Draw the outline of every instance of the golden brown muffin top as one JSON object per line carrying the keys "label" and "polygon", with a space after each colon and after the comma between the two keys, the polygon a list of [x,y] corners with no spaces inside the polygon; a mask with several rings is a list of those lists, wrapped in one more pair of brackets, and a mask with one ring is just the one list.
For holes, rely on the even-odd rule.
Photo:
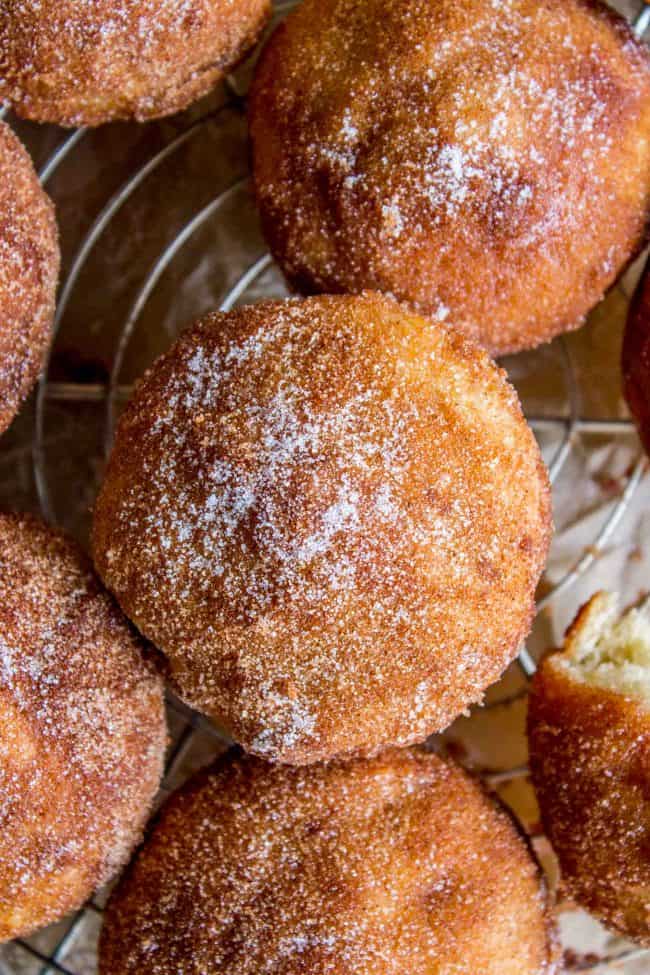
{"label": "golden brown muffin top", "polygon": [[205,93],[251,48],[270,14],[270,0],[60,0],[46,4],[38,0],[10,0],[0,6],[0,100],[7,99],[19,114],[38,121],[47,121],[65,125],[94,125],[120,118],[148,119],[177,112]]}
{"label": "golden brown muffin top", "polygon": [[546,556],[550,531],[549,484],[535,440],[522,415],[516,393],[485,353],[444,327],[433,325],[377,294],[260,303],[200,320],[144,377],[122,419],[95,512],[93,548],[98,570],[131,619],[168,656],[172,676],[184,698],[219,721],[248,749],[270,758],[301,762],[418,739],[447,724],[501,674],[529,629],[535,587]]}
{"label": "golden brown muffin top", "polygon": [[304,0],[278,29],[261,56],[251,94],[250,117],[256,193],[270,247],[293,286],[306,293],[376,289],[392,294],[434,319],[448,320],[498,354],[536,345],[579,323],[641,244],[650,214],[650,56],[621,17],[594,0],[366,0]]}
{"label": "golden brown muffin top", "polygon": [[253,759],[226,760],[169,801],[149,838],[109,903],[100,948],[100,971],[105,975],[177,975],[239,975],[325,973],[329,975],[548,975],[556,971],[552,922],[539,869],[510,819],[459,769],[423,752],[389,751],[374,759],[297,769],[269,765]]}
{"label": "golden brown muffin top", "polygon": [[151,665],[141,658],[142,643],[99,583],[75,545],[28,516],[1,515],[0,520],[0,941],[58,918],[88,896],[93,889],[110,878],[128,857],[139,836],[160,780],[166,739],[162,683]]}
{"label": "golden brown muffin top", "polygon": [[0,120],[0,435],[11,422],[22,400],[37,377],[50,334],[59,264],[58,234],[53,207],[40,185],[29,156],[9,127]]}

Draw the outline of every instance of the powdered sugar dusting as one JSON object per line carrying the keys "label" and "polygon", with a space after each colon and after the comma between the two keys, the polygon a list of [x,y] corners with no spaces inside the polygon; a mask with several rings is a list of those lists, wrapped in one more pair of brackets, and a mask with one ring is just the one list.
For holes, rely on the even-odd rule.
{"label": "powdered sugar dusting", "polygon": [[361,7],[353,0],[307,0],[291,14],[262,56],[252,92],[250,114],[256,191],[267,236],[278,262],[299,291],[355,292],[369,286],[398,297],[435,319],[439,303],[450,308],[454,323],[497,353],[533,346],[578,323],[642,242],[650,201],[650,57],[645,46],[632,38],[629,27],[606,7],[556,0],[541,5],[535,0],[370,0]]}
{"label": "powdered sugar dusting", "polygon": [[78,0],[59,0],[54,4],[40,0],[21,0],[0,6],[0,101],[11,100],[17,112],[39,121],[49,121],[70,125],[95,125],[114,118],[149,118],[168,114],[186,107],[190,102],[207,93],[254,44],[270,12],[270,0]]}
{"label": "powdered sugar dusting", "polygon": [[436,756],[407,752],[386,753],[374,760],[296,770],[243,759],[222,764],[170,801],[143,851],[109,903],[100,952],[101,975],[173,975],[182,970],[189,944],[199,971],[227,975],[315,972],[331,975],[553,975],[557,972],[552,925],[540,872],[508,818],[458,769],[444,764]]}
{"label": "powdered sugar dusting", "polygon": [[[447,331],[406,315],[398,306],[371,295],[355,299],[335,298],[262,304],[199,322],[144,379],[123,419],[95,515],[94,548],[98,569],[138,627],[167,654],[175,681],[186,699],[224,723],[239,741],[268,757],[304,758],[420,738],[480,697],[486,684],[507,664],[528,624],[532,595],[548,540],[547,486],[536,447],[510,387],[486,357],[462,344],[457,348]],[[414,717],[411,712],[417,686],[427,687],[427,699]]]}
{"label": "powdered sugar dusting", "polygon": [[161,680],[140,660],[140,643],[72,546],[33,520],[2,515],[0,525],[0,940],[17,936],[60,917],[77,906],[124,863],[138,839],[160,780],[166,738]]}
{"label": "powdered sugar dusting", "polygon": [[0,311],[2,318],[0,328],[0,434],[6,428],[37,377],[48,340],[50,325],[53,314],[59,259],[57,232],[52,205],[40,187],[30,158],[8,126],[0,120]]}

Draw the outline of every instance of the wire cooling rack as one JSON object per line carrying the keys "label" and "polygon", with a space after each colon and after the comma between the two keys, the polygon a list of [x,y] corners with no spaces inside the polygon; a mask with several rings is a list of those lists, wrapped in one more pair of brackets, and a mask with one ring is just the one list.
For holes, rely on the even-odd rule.
{"label": "wire cooling rack", "polygon": [[[54,328],[55,340],[32,401],[0,446],[0,501],[15,507],[30,507],[84,539],[87,529],[87,514],[120,409],[128,397],[133,380],[188,319],[209,308],[228,309],[261,296],[287,293],[257,228],[247,175],[244,112],[249,65],[231,77],[212,99],[172,121],[137,127],[111,126],[93,132],[81,129],[69,132],[21,123],[0,107],[0,117],[11,123],[32,149],[42,181],[57,203],[62,230],[64,269]],[[619,410],[612,395],[602,410],[579,353],[579,339],[570,336],[505,363],[519,391],[549,467],[557,517],[570,536],[576,513],[567,499],[585,494],[593,509],[586,514],[587,535],[540,589],[537,623],[579,584],[615,539],[645,478],[646,466],[631,420]],[[96,943],[105,895],[104,891],[59,925],[0,949],[0,971],[9,975],[89,975],[96,971]],[[170,696],[168,710],[172,741],[161,798],[229,743],[210,724]],[[568,948],[565,958],[569,971],[650,973],[650,953],[597,932],[593,934],[596,950]],[[471,755],[471,744],[452,729],[445,746],[482,773],[488,784],[517,806],[507,790],[526,779],[520,744],[484,762]],[[495,738],[510,736],[500,723],[524,702],[527,678],[534,672],[536,652],[523,647],[517,664],[490,696],[478,719],[492,722]],[[597,315],[623,320],[634,274],[620,281]],[[587,489],[585,457],[606,453],[605,470],[596,462],[600,496]],[[639,37],[650,31],[650,6],[644,5],[633,21]],[[565,943],[571,946],[572,911],[563,929]],[[276,3],[276,16],[282,17],[294,2]],[[182,206],[166,193],[170,186],[180,193]],[[537,648],[549,637],[543,625]],[[165,221],[148,220],[164,210]]]}

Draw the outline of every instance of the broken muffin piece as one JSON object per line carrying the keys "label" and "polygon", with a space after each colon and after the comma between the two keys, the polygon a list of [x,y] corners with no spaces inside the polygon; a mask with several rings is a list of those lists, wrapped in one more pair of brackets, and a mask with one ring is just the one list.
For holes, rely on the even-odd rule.
{"label": "broken muffin piece", "polygon": [[543,825],[559,859],[564,883],[569,893],[607,925],[644,944],[650,945],[650,599],[619,616],[617,596],[600,591],[582,608],[565,636],[564,647],[545,658],[531,686],[528,723],[531,775],[538,798]]}

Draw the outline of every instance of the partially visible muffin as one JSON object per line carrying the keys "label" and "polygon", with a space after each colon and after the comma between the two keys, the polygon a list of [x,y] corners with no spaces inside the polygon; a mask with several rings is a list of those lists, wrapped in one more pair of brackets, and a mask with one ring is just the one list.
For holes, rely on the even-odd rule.
{"label": "partially visible muffin", "polygon": [[409,303],[419,313],[453,324],[497,354],[533,347],[579,325],[642,244],[650,213],[650,53],[622,18],[598,0],[502,0],[493,4],[475,0],[304,0],[276,31],[258,63],[249,109],[255,189],[267,241],[290,284],[303,293],[381,290]]}
{"label": "partially visible muffin", "polygon": [[44,4],[39,0],[11,0],[0,5],[0,101],[9,101],[16,113],[32,120],[68,126],[92,126],[118,119],[146,120],[178,112],[207,93],[254,46],[271,12],[270,0],[67,0]]}
{"label": "partially visible muffin", "polygon": [[305,763],[423,740],[477,700],[513,659],[531,624],[536,586],[545,561],[551,531],[548,475],[513,388],[485,352],[441,325],[433,325],[377,294],[260,303],[200,319],[145,375],[121,419],[94,514],[93,551],[99,573],[134,623],[167,657],[172,680],[185,701],[214,719],[248,750],[274,761]]}
{"label": "partially visible muffin", "polygon": [[649,258],[629,308],[623,340],[622,357],[623,391],[638,428],[639,434],[647,452],[650,453],[650,260]]}
{"label": "partially visible muffin", "polygon": [[545,659],[533,681],[530,698],[528,725],[531,772],[540,807],[543,825],[559,858],[563,882],[575,899],[610,926],[637,941],[650,945],[650,607],[647,602],[619,617],[616,596],[600,592],[583,607],[567,633],[563,648]]}
{"label": "partially visible muffin", "polygon": [[419,751],[390,751],[376,758],[300,769],[269,765],[251,758],[227,759],[169,800],[153,830],[108,903],[100,946],[101,975],[176,975],[181,972],[209,975],[256,975],[267,971],[283,975],[433,975],[549,975],[556,972],[554,927],[545,886],[536,862],[511,821],[460,769]]}
{"label": "partially visible muffin", "polygon": [[111,879],[125,863],[140,838],[162,775],[166,736],[162,680],[143,658],[141,641],[99,583],[77,547],[36,520],[25,516],[0,515],[0,942],[23,936],[79,907],[95,888]]}
{"label": "partially visible muffin", "polygon": [[54,309],[60,259],[57,228],[53,206],[40,185],[29,155],[8,126],[0,120],[0,434],[8,427],[39,374],[49,341]]}

